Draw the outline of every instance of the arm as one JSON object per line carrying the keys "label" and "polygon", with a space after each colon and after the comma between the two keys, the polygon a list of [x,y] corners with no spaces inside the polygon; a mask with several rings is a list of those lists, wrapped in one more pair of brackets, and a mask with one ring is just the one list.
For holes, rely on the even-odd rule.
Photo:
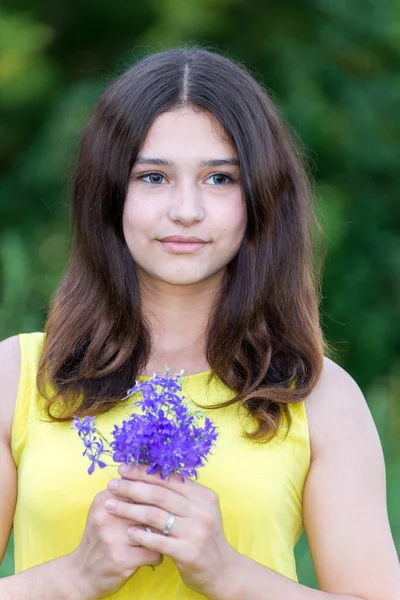
{"label": "arm", "polygon": [[17,478],[16,469],[11,452],[11,428],[18,385],[20,366],[20,355],[18,338],[15,336],[0,343],[0,478],[1,484],[0,505],[0,563],[2,562],[7,546],[12,527],[13,516],[15,508],[17,489]]}
{"label": "arm", "polygon": [[[0,479],[1,483],[0,506],[0,564],[3,559],[11,531],[17,493],[17,474],[11,451],[11,429],[19,380],[20,366],[20,353],[18,336],[14,336],[5,340],[0,343]],[[56,598],[60,600],[82,600],[89,599],[79,587],[70,556],[61,558],[28,570],[20,574],[0,579],[0,599],[5,600],[52,600]]]}
{"label": "arm", "polygon": [[384,460],[378,434],[365,400],[356,383],[344,370],[326,358],[324,370],[318,384],[306,401],[312,447],[312,462],[305,488],[303,502],[304,521],[320,591],[314,590],[289,580],[249,559],[238,555],[231,571],[230,584],[214,599],[246,600],[256,598],[264,600],[394,600],[400,597],[400,567],[389,524],[386,506],[386,486]]}
{"label": "arm", "polygon": [[68,555],[40,565],[27,570],[19,574],[0,579],[0,597],[4,600],[55,600],[92,600],[92,597],[83,591],[83,587],[80,587],[75,575],[76,575],[72,559],[72,555]]}

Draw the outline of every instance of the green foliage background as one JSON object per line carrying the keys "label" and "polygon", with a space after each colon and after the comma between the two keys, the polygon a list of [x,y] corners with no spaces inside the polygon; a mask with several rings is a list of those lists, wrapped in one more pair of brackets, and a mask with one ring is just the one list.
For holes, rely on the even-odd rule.
{"label": "green foliage background", "polygon": [[[82,127],[103,88],[110,80],[144,54],[184,43],[201,43],[244,63],[266,86],[301,139],[311,161],[320,211],[329,244],[324,275],[322,321],[326,335],[337,351],[337,361],[356,379],[368,400],[382,440],[387,464],[389,514],[396,545],[400,549],[400,327],[400,218],[399,187],[400,23],[400,0],[282,0],[277,3],[254,0],[150,0],[146,2],[91,0],[60,0],[51,3],[41,0],[2,0],[0,16],[0,338],[42,329],[48,304],[64,269],[69,243],[67,203],[77,144]],[[317,587],[304,536],[296,548],[300,582]],[[1,577],[12,572],[12,539],[0,572]]]}

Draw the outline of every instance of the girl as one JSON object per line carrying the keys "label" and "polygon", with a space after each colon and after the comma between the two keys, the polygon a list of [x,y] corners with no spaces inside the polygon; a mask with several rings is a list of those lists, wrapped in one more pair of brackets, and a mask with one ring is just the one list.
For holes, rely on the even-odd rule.
{"label": "girl", "polygon": [[[394,600],[400,589],[400,571],[386,511],[384,462],[377,432],[362,394],[353,379],[328,357],[319,323],[319,270],[312,253],[315,220],[309,185],[298,153],[267,94],[244,68],[219,55],[197,48],[183,48],[150,55],[123,74],[104,92],[85,130],[75,177],[73,199],[74,244],[70,262],[55,297],[44,332],[15,336],[1,343],[1,440],[0,555],[4,552],[14,524],[16,575],[0,580],[1,599],[127,599],[292,600]],[[89,477],[79,438],[71,428],[72,415],[96,415],[99,428],[106,432],[126,416],[127,404],[121,400],[134,382],[165,371],[165,364],[175,373],[185,369],[184,393],[205,408],[220,430],[216,448],[197,481],[146,475],[145,468],[105,468]],[[320,592],[297,583],[293,549],[305,524]]]}

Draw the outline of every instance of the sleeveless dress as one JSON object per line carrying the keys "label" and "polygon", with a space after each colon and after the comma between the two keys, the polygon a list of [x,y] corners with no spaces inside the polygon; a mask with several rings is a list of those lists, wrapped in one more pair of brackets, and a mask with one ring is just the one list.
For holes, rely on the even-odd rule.
{"label": "sleeveless dress", "polygon": [[[205,411],[218,427],[219,434],[216,445],[206,465],[199,469],[198,482],[216,491],[219,497],[225,538],[236,551],[297,582],[294,547],[303,529],[302,512],[302,495],[310,464],[310,438],[304,402],[289,405],[292,417],[292,426],[286,440],[280,435],[265,445],[244,438],[241,430],[246,410],[236,404],[226,408]],[[92,475],[88,475],[89,460],[82,456],[83,444],[69,423],[50,422],[43,417],[43,399],[37,391],[35,380],[44,340],[44,333],[19,334],[21,353],[21,373],[12,428],[12,453],[18,469],[18,495],[14,519],[15,573],[75,551],[81,540],[90,506],[95,495],[106,487],[109,480],[118,476],[117,465],[95,470]],[[165,556],[163,563],[153,571],[146,567],[140,568],[117,593],[109,597],[115,600],[194,600],[206,597],[186,588],[171,558]],[[234,394],[215,376],[208,387],[206,382],[209,371],[184,377],[183,394],[205,406],[232,398]],[[96,418],[99,428],[106,435],[131,412],[132,399]]]}

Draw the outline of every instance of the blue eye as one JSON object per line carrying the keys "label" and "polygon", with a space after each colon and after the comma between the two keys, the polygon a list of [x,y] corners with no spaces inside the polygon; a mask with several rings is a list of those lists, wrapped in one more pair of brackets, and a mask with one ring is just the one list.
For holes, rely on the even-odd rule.
{"label": "blue eye", "polygon": [[161,179],[164,179],[164,176],[162,174],[154,172],[155,173],[150,173],[146,175],[139,177],[140,180],[141,178],[144,182],[146,178],[152,178],[151,180],[146,183],[159,184],[160,184],[162,183]]}
{"label": "blue eye", "polygon": [[[229,183],[233,181],[233,178],[223,173],[217,173],[211,176],[213,179],[215,184],[218,185],[222,185],[228,182],[226,181],[227,179]],[[221,181],[221,178],[225,179],[223,180],[225,181]],[[217,182],[216,178],[220,178],[219,179]]]}

